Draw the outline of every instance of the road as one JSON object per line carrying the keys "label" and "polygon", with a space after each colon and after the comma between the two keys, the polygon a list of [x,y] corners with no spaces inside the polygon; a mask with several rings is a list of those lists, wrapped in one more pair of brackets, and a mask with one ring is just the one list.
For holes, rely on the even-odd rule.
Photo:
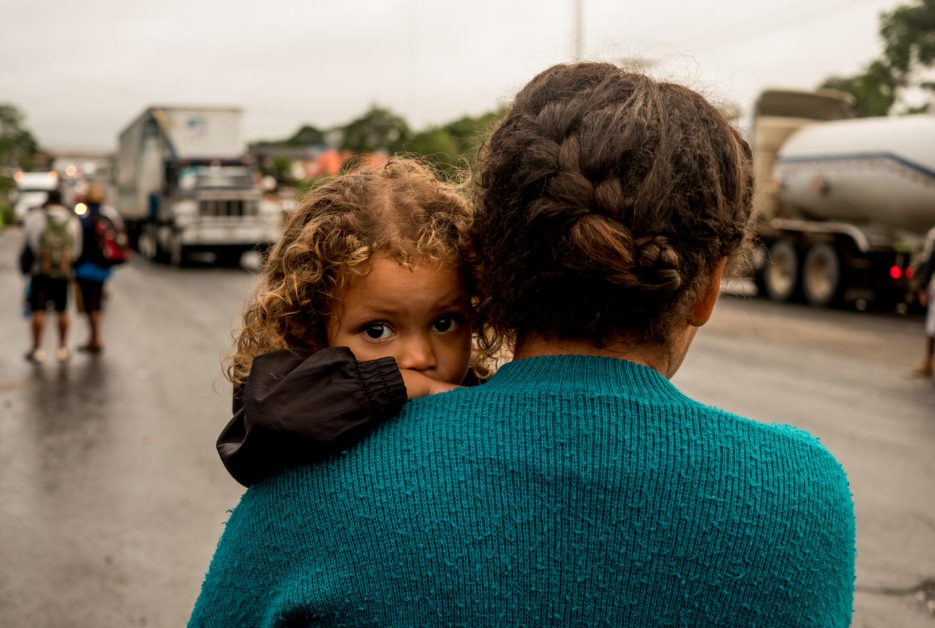
{"label": "road", "polygon": [[[229,388],[221,377],[220,363],[254,279],[247,271],[207,268],[174,269],[136,261],[115,273],[105,324],[106,352],[97,358],[76,353],[68,363],[34,366],[23,361],[29,330],[21,312],[22,283],[14,267],[20,232],[0,232],[0,588],[0,626],[9,627],[122,628],[128,626],[177,627],[185,624],[229,510],[237,503],[242,489],[226,475],[214,451],[214,438],[229,417]],[[790,423],[814,433],[837,456],[849,474],[857,510],[858,558],[855,628],[933,628],[935,616],[926,605],[935,603],[935,386],[907,375],[922,354],[921,319],[889,315],[817,310],[732,297],[724,298],[673,382],[696,399],[761,421]],[[72,347],[85,339],[85,322],[75,320]],[[47,349],[52,349],[52,330],[47,330]]]}

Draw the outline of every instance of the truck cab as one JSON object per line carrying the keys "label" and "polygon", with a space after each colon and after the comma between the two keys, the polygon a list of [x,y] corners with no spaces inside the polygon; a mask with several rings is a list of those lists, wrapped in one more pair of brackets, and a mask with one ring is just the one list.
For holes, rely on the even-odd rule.
{"label": "truck cab", "polygon": [[165,178],[161,191],[152,193],[149,199],[151,218],[140,236],[140,249],[146,257],[168,261],[174,265],[181,265],[191,252],[212,252],[217,264],[235,266],[245,251],[272,244],[280,212],[276,205],[265,200],[257,186],[249,168],[236,162],[218,163],[176,162],[172,161],[165,164]]}
{"label": "truck cab", "polygon": [[118,157],[119,207],[143,257],[180,265],[193,253],[210,253],[220,265],[236,265],[245,251],[269,245],[276,239],[280,214],[279,206],[265,199],[243,154],[240,138],[240,110],[236,108],[157,107],[148,109],[121,133]]}

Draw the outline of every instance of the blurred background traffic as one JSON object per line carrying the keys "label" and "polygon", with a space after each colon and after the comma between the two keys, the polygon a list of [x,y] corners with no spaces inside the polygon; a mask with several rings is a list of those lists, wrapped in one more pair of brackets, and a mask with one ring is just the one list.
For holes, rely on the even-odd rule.
{"label": "blurred background traffic", "polygon": [[[0,530],[0,626],[176,626],[185,622],[225,519],[242,489],[224,473],[212,444],[228,416],[230,391],[220,380],[220,365],[261,257],[304,192],[359,162],[382,164],[395,153],[415,154],[434,164],[442,176],[459,178],[469,173],[481,143],[520,85],[553,63],[580,59],[608,61],[688,85],[709,97],[749,140],[756,169],[757,245],[746,280],[725,285],[725,299],[674,383],[699,400],[765,421],[792,423],[817,434],[842,463],[851,478],[858,518],[858,580],[855,627],[935,626],[935,457],[935,388],[926,366],[922,270],[935,233],[935,0],[803,0],[622,3],[598,0],[458,4],[410,0],[332,4],[278,0],[261,4],[168,0],[157,5],[95,0],[78,5],[56,1],[4,7],[0,37]],[[68,209],[84,216],[93,184],[122,218],[135,256],[116,270],[104,293],[106,351],[53,364],[28,364],[23,282],[16,268],[26,220],[58,189]],[[76,320],[71,337],[86,333]]]}

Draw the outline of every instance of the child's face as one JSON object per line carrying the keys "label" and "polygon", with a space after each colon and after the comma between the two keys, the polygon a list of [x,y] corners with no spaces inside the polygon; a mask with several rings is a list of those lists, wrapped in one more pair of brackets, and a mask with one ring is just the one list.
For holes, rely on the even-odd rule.
{"label": "child's face", "polygon": [[391,356],[395,358],[400,369],[412,369],[436,380],[460,385],[469,367],[472,334],[469,317],[470,312],[467,292],[459,274],[449,267],[433,263],[408,267],[386,257],[375,257],[371,262],[369,273],[352,281],[343,296],[343,316],[331,320],[328,340],[330,346],[348,346],[359,361]]}

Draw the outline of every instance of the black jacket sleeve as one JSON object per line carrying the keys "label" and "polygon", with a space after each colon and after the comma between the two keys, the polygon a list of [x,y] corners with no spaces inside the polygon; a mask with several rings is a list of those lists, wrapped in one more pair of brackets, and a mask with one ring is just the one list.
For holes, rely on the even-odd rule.
{"label": "black jacket sleeve", "polygon": [[339,451],[360,438],[383,420],[396,414],[407,400],[405,384],[393,358],[358,362],[346,347],[333,347],[318,351],[286,349],[255,357],[246,386],[234,393],[234,415],[217,440],[217,449],[226,468],[237,481],[247,486],[287,467],[314,461]]}

